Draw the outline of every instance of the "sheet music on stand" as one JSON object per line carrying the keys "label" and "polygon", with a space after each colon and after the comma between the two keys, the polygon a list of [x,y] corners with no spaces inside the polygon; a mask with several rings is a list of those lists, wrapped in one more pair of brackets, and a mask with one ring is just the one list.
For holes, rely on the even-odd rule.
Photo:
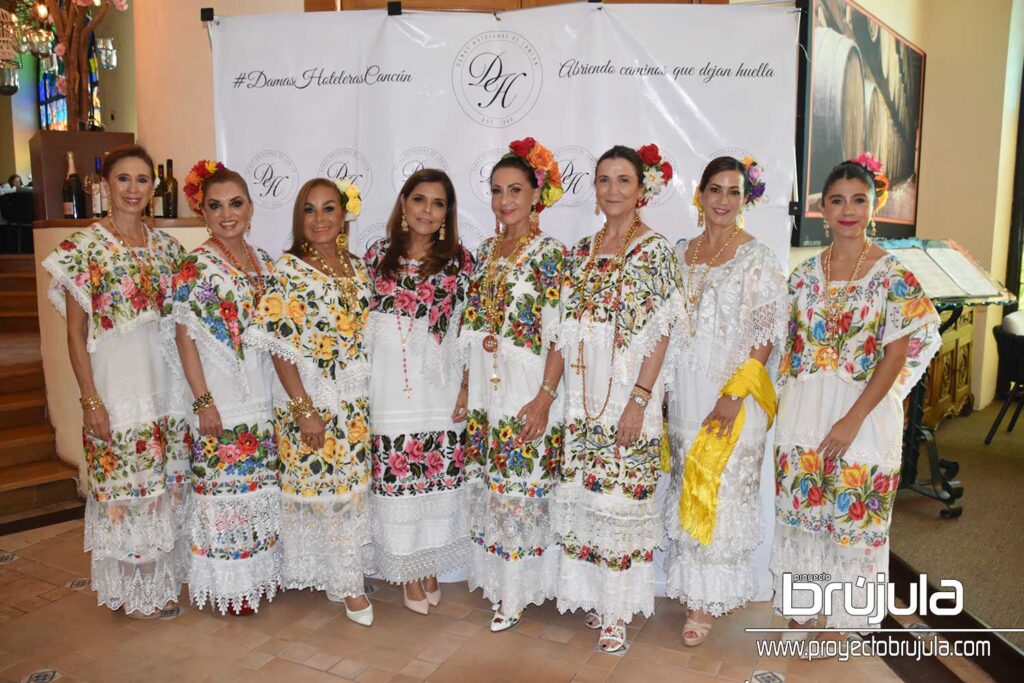
{"label": "sheet music on stand", "polygon": [[919,280],[926,294],[934,301],[952,304],[978,305],[1007,304],[1014,302],[1015,297],[974,260],[960,244],[953,240],[922,240],[915,238],[879,240],[880,245],[895,255]]}

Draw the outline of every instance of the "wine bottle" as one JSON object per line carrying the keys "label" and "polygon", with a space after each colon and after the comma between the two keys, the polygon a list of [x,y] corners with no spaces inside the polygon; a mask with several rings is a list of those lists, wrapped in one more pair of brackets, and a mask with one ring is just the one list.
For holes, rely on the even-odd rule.
{"label": "wine bottle", "polygon": [[82,181],[76,171],[73,152],[69,151],[66,156],[67,162],[67,174],[62,189],[63,212],[64,218],[86,218],[86,202],[84,189]]}
{"label": "wine bottle", "polygon": [[101,173],[101,161],[100,157],[95,157],[94,166],[94,171],[87,176],[85,182],[85,187],[88,197],[88,216],[98,218],[105,216],[105,206],[103,200]]}
{"label": "wine bottle", "polygon": [[178,183],[173,174],[173,161],[167,158],[166,165],[166,176],[164,182],[164,195],[163,204],[166,218],[178,218]]}
{"label": "wine bottle", "polygon": [[165,212],[163,199],[164,185],[164,165],[158,165],[158,169],[156,181],[156,185],[154,189],[151,201],[152,205],[152,216],[161,218],[165,217]]}

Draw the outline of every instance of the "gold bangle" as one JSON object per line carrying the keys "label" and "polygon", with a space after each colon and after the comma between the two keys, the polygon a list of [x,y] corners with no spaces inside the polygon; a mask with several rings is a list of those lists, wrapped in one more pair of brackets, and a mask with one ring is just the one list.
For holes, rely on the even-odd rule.
{"label": "gold bangle", "polygon": [[83,397],[79,399],[82,407],[85,410],[91,411],[104,406],[102,399],[97,394],[89,397]]}
{"label": "gold bangle", "polygon": [[557,393],[554,388],[552,388],[548,382],[544,381],[541,386],[541,390],[548,394],[553,400],[557,399]]}
{"label": "gold bangle", "polygon": [[637,384],[632,388],[631,395],[635,396],[639,396],[649,401],[653,398],[653,394],[648,390],[641,386]]}
{"label": "gold bangle", "polygon": [[288,403],[288,407],[294,421],[302,418],[308,418],[317,413],[316,409],[311,399],[308,395],[305,395],[291,399]]}
{"label": "gold bangle", "polygon": [[193,413],[198,415],[201,411],[214,406],[214,400],[211,393],[208,391],[193,401],[192,408]]}

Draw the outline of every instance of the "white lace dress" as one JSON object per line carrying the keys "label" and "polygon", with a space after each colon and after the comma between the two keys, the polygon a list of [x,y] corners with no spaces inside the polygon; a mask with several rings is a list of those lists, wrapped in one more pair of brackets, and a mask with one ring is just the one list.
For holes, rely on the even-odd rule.
{"label": "white lace dress", "polygon": [[[527,246],[516,264],[509,264],[507,305],[498,338],[497,356],[483,349],[484,340],[490,334],[481,300],[481,282],[495,239],[489,239],[479,247],[476,271],[471,281],[459,342],[468,358],[469,380],[466,475],[471,504],[469,589],[483,588],[484,597],[493,602],[501,602],[503,614],[513,615],[530,604],[540,604],[555,595],[559,552],[551,528],[549,502],[557,483],[563,436],[561,388],[550,409],[546,433],[531,442],[520,443],[518,437],[524,426],[515,416],[540,391],[549,347],[559,321],[559,305],[565,248],[559,241],[543,233]],[[497,387],[490,380],[496,376],[501,380]]]}
{"label": "white lace dress", "polygon": [[[563,290],[563,317],[557,344],[565,359],[566,441],[561,483],[557,489],[554,522],[562,547],[558,587],[558,609],[562,612],[579,609],[594,610],[608,619],[630,622],[635,614],[653,615],[655,586],[654,550],[662,544],[664,534],[661,513],[653,497],[659,479],[663,421],[661,410],[666,381],[672,378],[671,364],[664,364],[651,390],[653,396],[644,412],[640,438],[628,448],[615,445],[618,423],[644,362],[664,336],[671,335],[682,313],[677,266],[670,244],[657,233],[642,235],[627,251],[623,267],[616,270],[614,256],[597,256],[592,277],[597,291],[586,303],[579,292],[592,246],[592,236],[579,241],[570,253]],[[585,365],[585,387],[581,364]]]}
{"label": "white lace dress", "polygon": [[[185,251],[175,239],[158,230],[150,231],[147,248],[133,249],[134,258],[110,232],[98,223],[65,239],[41,264],[53,277],[48,297],[61,314],[65,316],[65,292],[69,292],[88,315],[88,348],[96,389],[110,417],[111,441],[103,441],[83,431],[88,484],[85,519],[85,550],[91,552],[92,587],[97,593],[99,604],[149,615],[177,598],[187,574],[188,548],[182,537],[189,464],[185,420],[176,401],[180,388],[162,351],[160,326],[170,321],[162,317],[165,298],[169,297],[172,272]],[[142,262],[150,276],[142,274]]]}
{"label": "white lace dress", "polygon": [[368,395],[369,361],[365,337],[371,292],[362,259],[348,256],[356,274],[357,303],[350,305],[342,294],[340,284],[291,254],[285,254],[276,262],[273,281],[263,295],[254,318],[244,334],[244,342],[278,356],[296,366],[304,388],[326,425],[323,447],[315,451],[306,446],[288,408],[289,396],[277,378],[273,388],[274,419],[281,465],[281,509],[280,541],[283,547],[282,588],[324,590],[332,601],[364,594],[364,573],[371,573],[374,562],[369,516],[370,446]]}
{"label": "white lace dress", "polygon": [[[185,258],[174,277],[173,319],[195,342],[207,386],[222,421],[223,431],[217,437],[199,435],[199,419],[191,411],[193,396],[186,382],[182,381],[182,405],[187,406],[192,472],[192,494],[188,504],[187,527],[191,556],[188,584],[192,601],[201,609],[208,601],[223,613],[248,606],[258,611],[261,598],[273,599],[281,576],[281,547],[278,543],[280,504],[278,449],[274,434],[271,397],[274,370],[270,355],[258,348],[242,344],[242,332],[252,319],[257,303],[250,280],[209,247],[200,246]],[[173,326],[166,326],[165,351],[182,377]],[[274,263],[266,252],[258,250],[264,284],[269,284]]]}
{"label": "white lace dress", "polygon": [[[865,607],[868,591],[874,592],[878,573],[887,576],[889,525],[900,477],[904,420],[903,400],[920,378],[941,345],[938,314],[914,275],[891,253],[879,259],[866,275],[854,283],[832,281],[831,298],[838,299],[842,287],[852,287],[840,322],[838,339],[829,339],[825,324],[824,276],[819,255],[796,267],[789,280],[790,308],[789,334],[780,373],[785,382],[780,397],[775,448],[776,528],[770,565],[775,579],[775,609],[783,614],[783,574],[830,576],[830,581],[853,585],[863,576],[862,588],[852,590],[854,607]],[[847,452],[839,459],[823,459],[815,450],[837,421],[844,416],[866,388],[889,343],[909,336],[906,364],[888,392],[866,417]],[[827,626],[849,631],[878,627],[865,615],[850,614],[844,607],[843,591],[834,592]],[[795,606],[804,607],[810,591],[796,592]]]}
{"label": "white lace dress", "polygon": [[372,440],[372,521],[379,576],[392,583],[406,583],[454,570],[466,564],[470,543],[468,532],[468,503],[464,486],[465,426],[450,419],[459,393],[464,363],[458,351],[458,332],[473,262],[468,250],[426,279],[419,279],[420,262],[402,260],[396,276],[385,276],[379,267],[390,245],[385,238],[372,244],[364,257],[374,289],[368,334],[373,369],[369,387]]}
{"label": "white lace dress", "polygon": [[[666,593],[690,607],[719,617],[755,598],[757,589],[753,552],[766,537],[760,509],[759,489],[766,434],[766,414],[751,395],[744,400],[745,422],[740,437],[722,473],[713,538],[706,547],[680,527],[679,508],[686,457],[704,421],[718,400],[722,388],[755,347],[773,343],[772,357],[764,366],[774,368],[786,335],[789,304],[785,276],[773,251],[761,242],[753,241],[738,246],[734,259],[709,270],[692,322],[684,314],[670,352],[676,357],[675,378],[669,393],[669,431],[673,450],[671,482],[665,509],[665,522],[668,538]],[[675,249],[684,286],[690,273],[685,258],[687,240],[680,240]],[[695,288],[707,266],[697,265],[691,279]]]}

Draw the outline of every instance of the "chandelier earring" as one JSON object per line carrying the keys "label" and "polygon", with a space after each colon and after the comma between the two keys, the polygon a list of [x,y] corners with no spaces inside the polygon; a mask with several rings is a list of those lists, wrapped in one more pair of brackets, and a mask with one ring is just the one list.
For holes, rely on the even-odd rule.
{"label": "chandelier earring", "polygon": [[339,234],[336,238],[336,247],[339,257],[346,255],[348,251],[348,234],[344,232]]}
{"label": "chandelier earring", "polygon": [[445,221],[442,221],[441,226],[438,233],[438,241],[444,241],[446,237]]}
{"label": "chandelier earring", "polygon": [[404,212],[403,212],[400,225],[402,232],[408,232],[409,228],[406,216]]}
{"label": "chandelier earring", "polygon": [[697,220],[697,227],[704,227],[704,212],[702,207],[698,207]]}
{"label": "chandelier earring", "polygon": [[831,240],[831,226],[827,221],[823,220],[823,226],[825,234],[826,239]]}
{"label": "chandelier earring", "polygon": [[213,235],[213,233],[210,227],[207,224],[206,228],[207,234],[208,232],[208,236],[212,237]]}
{"label": "chandelier earring", "polygon": [[596,201],[595,203],[594,210],[594,214],[595,216],[599,216],[601,214],[601,210],[599,205]]}
{"label": "chandelier earring", "polygon": [[737,214],[736,222],[736,226],[738,230],[745,230],[745,218],[742,212]]}
{"label": "chandelier earring", "polygon": [[504,227],[499,220],[496,219],[495,224],[495,235],[499,235],[503,234],[504,230]]}
{"label": "chandelier earring", "polygon": [[870,236],[874,239],[877,235],[877,227],[876,223],[874,219],[870,220]]}
{"label": "chandelier earring", "polygon": [[535,233],[539,231],[539,214],[536,208],[532,208],[529,217],[529,221],[531,233]]}

